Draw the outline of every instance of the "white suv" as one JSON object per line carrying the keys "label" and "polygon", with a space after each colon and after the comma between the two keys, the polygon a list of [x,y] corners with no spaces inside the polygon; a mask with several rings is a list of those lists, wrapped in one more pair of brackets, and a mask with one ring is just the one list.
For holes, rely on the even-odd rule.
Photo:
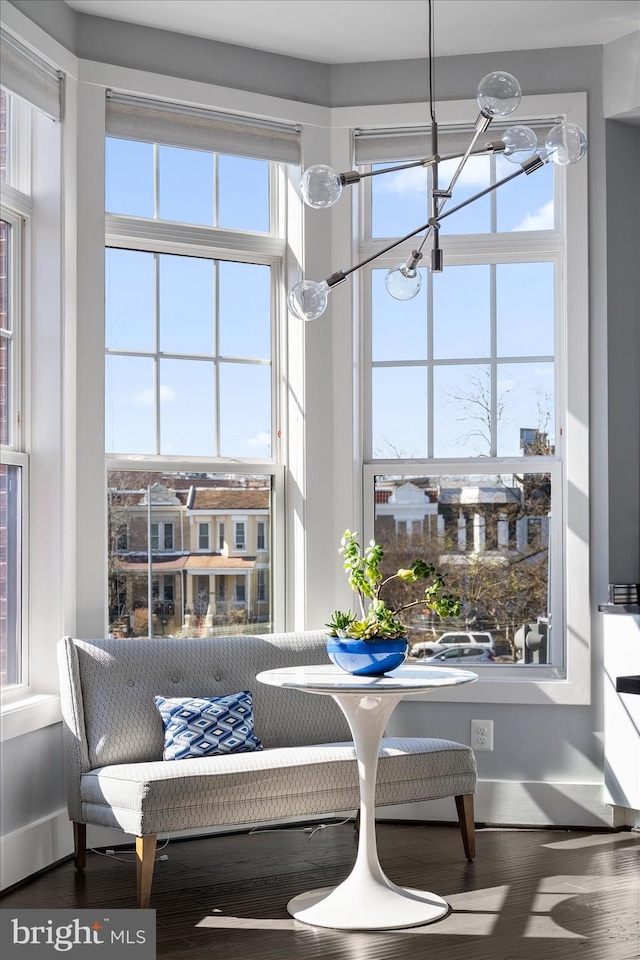
{"label": "white suv", "polygon": [[445,632],[437,641],[422,641],[412,644],[410,652],[412,656],[417,657],[430,656],[445,651],[450,644],[478,644],[486,647],[492,651],[496,648],[493,636],[490,632],[476,631]]}

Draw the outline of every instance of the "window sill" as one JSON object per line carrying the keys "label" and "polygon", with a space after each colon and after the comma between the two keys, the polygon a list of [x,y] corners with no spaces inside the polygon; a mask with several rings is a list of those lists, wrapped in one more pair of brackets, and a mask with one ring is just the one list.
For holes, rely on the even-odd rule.
{"label": "window sill", "polygon": [[0,743],[30,733],[45,727],[62,721],[60,696],[51,694],[28,696],[10,703],[4,703],[0,709]]}
{"label": "window sill", "polygon": [[590,703],[591,694],[588,674],[580,678],[562,678],[552,665],[531,665],[512,668],[507,666],[503,673],[503,668],[470,663],[466,666],[462,664],[455,664],[457,668],[468,670],[478,675],[478,680],[474,684],[435,689],[426,694],[412,696],[411,700],[425,700],[455,703],[538,704],[577,705]]}

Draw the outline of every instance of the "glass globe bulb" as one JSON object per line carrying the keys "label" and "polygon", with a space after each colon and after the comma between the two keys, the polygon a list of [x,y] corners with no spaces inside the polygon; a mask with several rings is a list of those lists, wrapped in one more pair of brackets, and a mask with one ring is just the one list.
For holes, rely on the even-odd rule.
{"label": "glass globe bulb", "polygon": [[538,146],[537,137],[535,133],[532,129],[525,126],[515,125],[507,129],[502,136],[502,140],[505,144],[505,150],[502,155],[509,161],[513,163],[521,163],[528,159],[536,153]]}
{"label": "glass globe bulb", "polygon": [[406,261],[395,266],[388,271],[385,278],[385,285],[388,293],[397,300],[406,301],[415,297],[420,292],[422,281],[422,277],[420,271],[415,268],[408,267]]}
{"label": "glass globe bulb", "polygon": [[287,299],[289,310],[299,319],[307,321],[316,319],[323,314],[326,308],[328,296],[330,289],[326,281],[318,282],[311,280],[303,280],[293,286],[288,295]]}
{"label": "glass globe bulb", "polygon": [[486,117],[505,117],[516,111],[521,99],[521,89],[518,80],[510,74],[503,71],[496,71],[485,76],[478,85],[477,100],[482,114]]}
{"label": "glass globe bulb", "polygon": [[300,181],[300,190],[304,201],[307,205],[317,209],[326,208],[335,204],[341,195],[343,187],[339,175],[331,167],[321,164],[310,166],[303,174]]}
{"label": "glass globe bulb", "polygon": [[545,140],[545,144],[549,154],[549,158],[555,163],[562,166],[569,165],[577,162],[583,158],[587,151],[587,137],[583,130],[576,124],[564,122],[559,122],[549,132]]}

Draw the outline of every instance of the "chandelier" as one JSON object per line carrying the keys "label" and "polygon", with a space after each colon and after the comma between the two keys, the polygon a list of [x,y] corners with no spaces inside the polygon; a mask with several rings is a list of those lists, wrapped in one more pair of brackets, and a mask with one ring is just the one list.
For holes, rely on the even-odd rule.
{"label": "chandelier", "polygon": [[[428,0],[429,98],[431,141],[431,156],[425,158],[362,173],[354,170],[338,173],[327,165],[317,164],[304,171],[300,181],[300,192],[305,204],[315,209],[328,209],[339,200],[344,188],[358,183],[364,178],[388,174],[414,167],[432,168],[428,221],[374,254],[345,270],[338,270],[320,282],[304,279],[293,286],[286,298],[290,311],[301,320],[314,320],[324,313],[331,290],[355,272],[410,239],[424,232],[421,241],[406,260],[387,271],[385,282],[388,293],[397,300],[410,300],[418,294],[423,280],[419,266],[427,239],[431,240],[429,270],[435,273],[443,271],[443,252],[440,246],[440,225],[442,220],[523,174],[529,176],[549,161],[563,167],[578,162],[587,152],[587,137],[578,125],[562,120],[550,128],[540,148],[535,130],[521,124],[508,127],[500,139],[477,145],[493,120],[507,118],[518,108],[521,98],[520,84],[514,76],[504,71],[494,71],[481,79],[477,92],[479,111],[470,143],[464,153],[438,155],[438,126],[435,113],[433,40],[434,28],[433,0]],[[470,156],[501,154],[518,167],[512,173],[455,205],[444,209],[454,196],[454,189]],[[439,164],[453,160],[460,161],[446,187],[439,182]]]}

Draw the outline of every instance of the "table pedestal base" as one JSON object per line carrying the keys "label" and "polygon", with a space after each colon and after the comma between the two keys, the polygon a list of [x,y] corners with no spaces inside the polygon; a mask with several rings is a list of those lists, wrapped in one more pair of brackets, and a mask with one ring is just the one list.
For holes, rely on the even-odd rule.
{"label": "table pedestal base", "polygon": [[384,885],[373,880],[363,887],[361,882],[352,890],[348,880],[336,887],[319,888],[296,896],[287,905],[288,912],[298,920],[317,926],[346,930],[378,930],[402,928],[431,923],[446,916],[450,909],[445,900],[433,893],[414,889],[398,887],[389,881]]}

